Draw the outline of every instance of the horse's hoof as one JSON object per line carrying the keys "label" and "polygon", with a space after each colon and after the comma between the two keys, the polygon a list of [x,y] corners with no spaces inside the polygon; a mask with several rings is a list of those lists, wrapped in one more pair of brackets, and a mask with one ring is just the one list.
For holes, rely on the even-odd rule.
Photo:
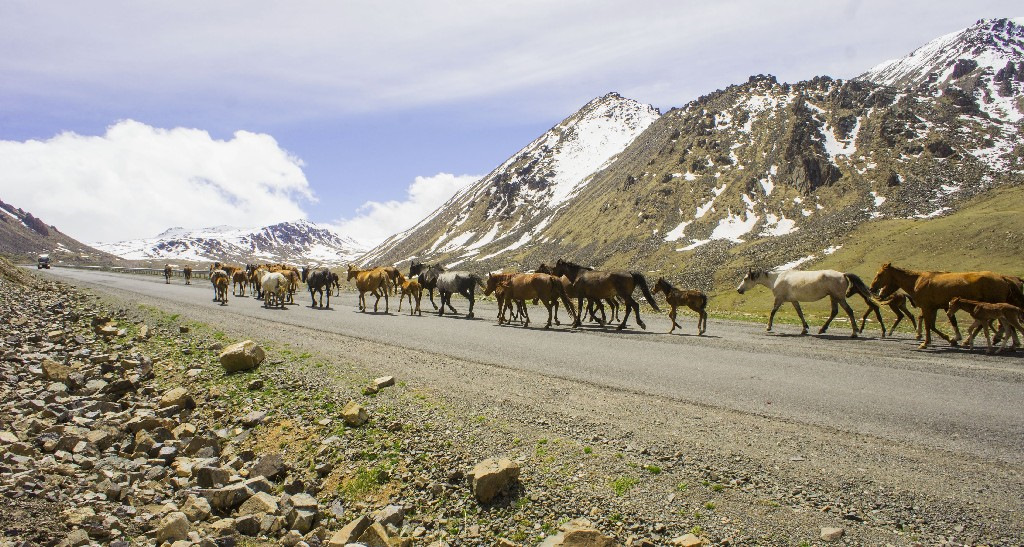
{"label": "horse's hoof", "polygon": [[851,338],[858,338],[858,333],[855,332],[851,334]]}
{"label": "horse's hoof", "polygon": [[959,343],[955,340],[950,340],[950,343],[951,347],[959,347]]}
{"label": "horse's hoof", "polygon": [[922,349],[927,349],[927,343],[923,343],[919,345],[918,348],[919,349],[924,350]]}

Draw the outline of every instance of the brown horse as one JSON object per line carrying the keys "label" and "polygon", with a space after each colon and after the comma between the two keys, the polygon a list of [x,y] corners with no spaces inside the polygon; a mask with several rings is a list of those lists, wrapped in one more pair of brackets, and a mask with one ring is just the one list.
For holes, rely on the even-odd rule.
{"label": "brown horse", "polygon": [[169,284],[172,273],[172,269],[170,265],[165,265],[163,269],[163,274],[165,278],[165,284]]}
{"label": "brown horse", "polygon": [[229,275],[223,270],[213,270],[211,274],[211,280],[215,293],[214,301],[219,301],[222,305],[226,305],[229,281]]}
{"label": "brown horse", "polygon": [[673,332],[676,327],[683,328],[676,321],[678,307],[685,306],[699,314],[698,325],[698,335],[702,335],[706,330],[707,314],[706,309],[708,298],[703,292],[696,290],[686,290],[676,289],[663,278],[659,278],[654,287],[652,293],[656,294],[660,291],[665,295],[667,303],[671,306],[669,314],[672,324],[669,334]]}
{"label": "brown horse", "polygon": [[422,287],[417,279],[406,279],[399,273],[397,280],[400,284],[400,300],[399,313],[405,299],[408,298],[410,303],[410,315],[416,314],[422,316],[421,308],[420,308],[422,293]]}
{"label": "brown horse", "polygon": [[235,296],[245,296],[246,291],[249,281],[245,271],[238,269],[232,275],[232,294]]}
{"label": "brown horse", "polygon": [[993,353],[993,341],[989,336],[989,331],[994,321],[998,320],[1000,324],[999,331],[1003,333],[1004,337],[998,352],[1002,352],[1011,335],[1013,339],[1013,348],[1020,346],[1017,331],[1024,333],[1024,328],[1020,321],[1024,316],[1024,312],[1019,307],[1005,303],[987,303],[954,297],[949,304],[949,313],[953,314],[962,309],[967,311],[975,320],[968,330],[968,337],[964,347],[972,347],[974,338],[983,327],[988,347],[987,353]]}
{"label": "brown horse", "polygon": [[366,304],[365,293],[370,292],[376,297],[374,312],[378,311],[379,301],[382,295],[385,300],[385,313],[389,313],[389,303],[388,299],[389,285],[389,279],[385,271],[379,268],[371,270],[362,270],[356,269],[353,265],[349,265],[347,272],[347,280],[351,280],[355,277],[357,290],[359,291],[359,300],[358,309],[364,313],[366,310]]}
{"label": "brown horse", "polygon": [[[906,317],[911,321],[915,331],[917,331],[917,338],[921,337],[917,321],[914,314],[908,308],[908,303],[914,307],[918,307],[909,295],[902,291],[898,291],[885,300],[878,301],[878,304],[888,306],[898,318],[889,329],[890,334],[894,332],[903,318]],[[862,318],[860,330],[863,331],[866,320],[873,310],[870,306],[865,312]],[[883,338],[884,336],[884,326],[879,317],[879,323],[883,328]]]}
{"label": "brown horse", "polygon": [[[526,300],[538,300],[543,303],[548,312],[548,320],[544,328],[550,328],[553,320],[553,304],[560,299],[566,308],[575,319],[575,311],[569,301],[560,279],[552,275],[540,273],[521,273],[519,274],[490,274],[483,294],[488,295],[495,290],[500,282],[508,280],[508,292],[504,298],[517,302],[520,306],[525,318],[524,327],[528,327],[530,320],[525,304]],[[499,308],[499,325],[502,318]]]}
{"label": "brown horse", "polygon": [[[554,267],[541,263],[535,271],[539,273],[547,273],[561,277],[566,291],[570,298],[577,298],[572,284],[580,273],[594,269],[561,259],[558,259]],[[611,320],[619,320],[619,301],[615,297],[606,299],[587,299],[587,313],[589,320],[603,325],[608,319],[605,313],[603,301],[609,305]],[[601,320],[596,319],[596,314],[599,310],[601,314]],[[555,314],[556,318],[558,310],[556,302]]]}
{"label": "brown horse", "polygon": [[192,276],[192,268],[189,266],[185,266],[183,269],[183,274],[185,279],[185,283],[186,285],[190,285],[190,281]]}
{"label": "brown horse", "polygon": [[[639,305],[632,295],[635,289],[639,286],[646,300],[656,312],[660,310],[649,290],[645,277],[640,272],[614,271],[580,271],[580,266],[559,259],[555,268],[555,275],[560,275],[573,270],[577,271],[572,286],[578,300],[577,307],[582,310],[583,298],[598,299],[606,299],[618,297],[624,300],[626,304],[626,313],[617,330],[624,329],[631,313],[635,313],[637,324],[646,331],[646,325],[639,317]],[[581,326],[582,312],[576,315],[573,328]],[[571,274],[567,276],[573,278]]]}
{"label": "brown horse", "polygon": [[1024,306],[1024,293],[1021,288],[1020,278],[1002,275],[991,271],[963,272],[919,271],[901,268],[885,262],[880,268],[871,285],[871,291],[884,300],[898,289],[902,289],[910,295],[921,309],[921,319],[923,323],[924,339],[918,349],[924,349],[930,344],[932,331],[955,347],[962,337],[953,313],[946,314],[954,330],[954,337],[950,338],[935,327],[935,320],[938,309],[948,310],[949,302],[955,297],[991,303],[1008,303],[1020,307]]}

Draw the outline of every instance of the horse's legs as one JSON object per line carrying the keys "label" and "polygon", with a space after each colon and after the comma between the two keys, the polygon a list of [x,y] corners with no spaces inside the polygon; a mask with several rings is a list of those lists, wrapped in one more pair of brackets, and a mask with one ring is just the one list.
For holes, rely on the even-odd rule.
{"label": "horse's legs", "polygon": [[[838,300],[835,296],[830,296],[831,308],[831,312],[829,317],[822,326],[819,330],[819,334],[826,332],[830,324],[836,316],[838,312]],[[856,324],[854,320],[854,328],[856,331]]]}
{"label": "horse's legs", "polygon": [[783,300],[777,298],[774,303],[772,310],[770,314],[768,324],[766,328],[766,332],[770,332],[772,330],[774,317],[781,306],[783,302]]}
{"label": "horse's legs", "polygon": [[946,339],[952,344],[950,345],[956,346],[958,341],[962,339],[962,338],[955,315],[955,313],[951,313],[947,310],[947,317],[953,329],[953,337],[950,339]]}
{"label": "horse's legs", "polygon": [[[792,303],[801,321],[803,327],[801,334],[808,334],[809,326],[806,321],[802,312],[802,309],[798,301],[793,301]],[[825,326],[826,328],[828,323],[827,321]],[[833,308],[835,305],[833,302]],[[831,321],[831,318],[828,320]]]}
{"label": "horse's legs", "polygon": [[942,332],[937,329],[935,324],[938,308],[926,308],[922,307],[922,312],[924,327],[924,340],[918,349],[925,349],[931,341],[931,333],[933,332],[940,337],[950,343],[955,347],[957,343]]}
{"label": "horse's legs", "polygon": [[547,309],[548,313],[548,319],[547,323],[545,327],[546,329],[551,327],[553,319],[553,308],[555,304],[550,301],[552,300],[541,300]]}
{"label": "horse's legs", "polygon": [[667,332],[671,335],[677,326],[676,320],[677,312],[677,308],[675,304],[670,304],[670,311],[668,315],[670,319],[672,324],[670,330]]}
{"label": "horse's legs", "polygon": [[698,323],[698,335],[701,335],[706,332],[706,324],[708,315],[705,309],[701,308],[698,312],[700,316]]}
{"label": "horse's legs", "polygon": [[[851,337],[857,337],[858,331],[854,314],[852,308],[844,298],[839,300],[839,304],[846,312],[850,320],[852,327],[852,332]],[[872,306],[878,317],[880,326],[882,330],[882,336],[884,339],[885,333],[885,327],[881,317],[880,312],[877,306]]]}
{"label": "horse's legs", "polygon": [[572,325],[573,328],[577,328],[581,326],[582,322],[582,318],[584,315],[583,308],[584,298],[581,296],[577,296],[577,309],[579,310],[579,314],[576,317]]}
{"label": "horse's legs", "polygon": [[[628,321],[630,314],[633,310],[630,299],[626,301],[626,310],[625,315],[623,320],[617,328],[617,330],[621,330],[625,328]],[[639,325],[639,317],[637,317],[638,323]]]}
{"label": "horse's legs", "polygon": [[469,311],[466,318],[473,318],[474,314],[473,310],[475,302],[475,292],[473,286],[472,288],[465,290],[459,292],[469,300]]}

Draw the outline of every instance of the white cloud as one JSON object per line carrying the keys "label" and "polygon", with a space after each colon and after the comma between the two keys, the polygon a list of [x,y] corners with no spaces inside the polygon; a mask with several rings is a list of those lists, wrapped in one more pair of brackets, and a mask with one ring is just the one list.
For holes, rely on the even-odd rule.
{"label": "white cloud", "polygon": [[430,177],[418,176],[408,188],[405,201],[394,200],[383,202],[369,201],[360,206],[355,217],[338,221],[335,226],[339,232],[360,242],[368,248],[372,248],[393,234],[409,229],[434,211],[460,191],[482,178],[476,175],[456,175],[445,173],[440,173]]}
{"label": "white cloud", "polygon": [[29,211],[73,237],[86,242],[108,242],[152,236],[172,226],[201,227],[218,225],[259,226],[306,217],[299,203],[314,199],[298,158],[286,152],[270,135],[239,131],[229,140],[215,140],[204,130],[180,128],[161,129],[128,119],[109,127],[103,136],[88,136],[67,132],[44,141],[0,141],[0,193],[4,200]]}

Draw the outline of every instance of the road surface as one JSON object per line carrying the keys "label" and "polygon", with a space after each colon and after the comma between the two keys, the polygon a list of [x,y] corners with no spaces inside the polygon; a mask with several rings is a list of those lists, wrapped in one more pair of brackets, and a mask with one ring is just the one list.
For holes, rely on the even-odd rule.
{"label": "road surface", "polygon": [[[241,317],[257,318],[262,328],[277,323],[308,327],[320,331],[533,374],[540,378],[561,378],[652,397],[704,405],[962,453],[1013,463],[1024,463],[1024,352],[997,357],[945,347],[919,352],[909,331],[898,332],[895,338],[879,339],[876,332],[860,339],[849,339],[848,323],[836,321],[827,336],[799,336],[796,325],[777,325],[774,334],[765,333],[763,324],[710,319],[706,335],[695,337],[695,317],[685,316],[682,334],[666,335],[670,323],[664,314],[644,314],[648,330],[640,331],[633,322],[625,332],[588,327],[575,331],[563,326],[544,331],[542,307],[533,307],[531,329],[496,325],[494,301],[477,302],[476,319],[435,315],[425,294],[423,318],[397,313],[397,299],[392,299],[391,314],[371,313],[357,313],[353,292],[331,299],[332,310],[310,309],[308,293],[299,293],[298,303],[283,310],[265,309],[252,297],[231,297],[225,307],[212,302],[213,292],[207,280],[197,279],[188,287],[179,279],[168,285],[163,278],[58,268],[49,273],[67,282],[143,302],[205,321],[235,321]],[[456,295],[452,302],[461,313],[466,310],[467,302]]]}

